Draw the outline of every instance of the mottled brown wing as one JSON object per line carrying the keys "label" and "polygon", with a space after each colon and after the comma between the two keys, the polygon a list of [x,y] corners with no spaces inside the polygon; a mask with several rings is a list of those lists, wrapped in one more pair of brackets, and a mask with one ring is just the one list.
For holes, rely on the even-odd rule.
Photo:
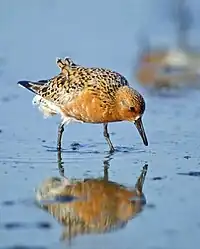
{"label": "mottled brown wing", "polygon": [[49,80],[42,86],[38,92],[38,94],[44,98],[45,99],[54,103],[58,105],[63,105],[68,102],[73,100],[83,89],[83,86],[81,86],[78,84],[74,84],[73,87],[70,87],[70,82],[69,77],[62,73]]}

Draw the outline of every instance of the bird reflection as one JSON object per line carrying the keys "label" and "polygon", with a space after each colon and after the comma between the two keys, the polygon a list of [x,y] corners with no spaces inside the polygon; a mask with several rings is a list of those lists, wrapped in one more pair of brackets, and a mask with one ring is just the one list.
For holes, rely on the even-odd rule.
{"label": "bird reflection", "polygon": [[66,240],[70,240],[78,235],[81,235],[93,233],[104,233],[123,228],[128,222],[131,219],[138,213],[142,211],[142,207],[147,203],[143,191],[143,186],[148,167],[148,165],[144,166],[134,188],[130,188],[115,182],[109,180],[108,170],[109,168],[109,160],[112,158],[109,158],[104,161],[104,176],[101,178],[93,178],[80,180],[76,179],[67,179],[66,176],[60,178],[58,177],[52,177],[44,180],[36,190],[36,201],[39,207],[48,212],[57,219],[57,221],[64,226],[63,233],[61,239]]}

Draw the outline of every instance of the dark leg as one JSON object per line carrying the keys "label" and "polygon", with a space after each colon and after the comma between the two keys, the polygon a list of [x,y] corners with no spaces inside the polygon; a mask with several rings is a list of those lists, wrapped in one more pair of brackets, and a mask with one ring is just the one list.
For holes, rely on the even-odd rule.
{"label": "dark leg", "polygon": [[64,163],[62,160],[61,150],[60,152],[59,150],[57,155],[58,157],[58,167],[59,173],[62,178],[64,178],[65,182],[65,185],[70,185],[70,182],[69,180],[65,175],[64,165],[63,167]]}
{"label": "dark leg", "polygon": [[110,138],[107,127],[109,125],[106,123],[102,124],[104,125],[104,132],[103,133],[106,140],[109,146],[110,150],[110,152],[114,152],[114,148],[110,139]]}
{"label": "dark leg", "polygon": [[64,177],[64,168],[63,164],[64,164],[62,160],[61,151],[59,150],[57,155],[58,157],[58,166],[59,172],[61,177]]}
{"label": "dark leg", "polygon": [[62,135],[64,131],[64,124],[60,123],[58,128],[58,132],[57,147],[58,151],[62,150],[61,149],[61,145]]}

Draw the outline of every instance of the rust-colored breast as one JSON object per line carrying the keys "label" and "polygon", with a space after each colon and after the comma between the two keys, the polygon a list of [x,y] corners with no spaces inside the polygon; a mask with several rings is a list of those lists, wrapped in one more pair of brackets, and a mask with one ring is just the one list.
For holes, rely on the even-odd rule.
{"label": "rust-colored breast", "polygon": [[86,122],[93,123],[114,122],[119,120],[118,115],[118,114],[115,110],[115,104],[114,100],[109,97],[109,94],[106,99],[106,97],[101,98],[101,94],[97,92],[96,94],[90,90],[89,89],[85,89],[72,101],[68,103],[65,104],[62,108],[63,113],[67,116],[69,116],[81,121]]}

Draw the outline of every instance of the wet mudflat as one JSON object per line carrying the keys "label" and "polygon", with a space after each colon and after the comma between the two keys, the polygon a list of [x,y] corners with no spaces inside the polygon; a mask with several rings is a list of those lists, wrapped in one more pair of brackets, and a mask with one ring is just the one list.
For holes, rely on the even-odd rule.
{"label": "wet mudflat", "polygon": [[[115,5],[102,1],[98,4],[91,1],[77,4],[63,1],[59,4],[53,1],[36,1],[28,3],[22,0],[17,2],[7,1],[1,2],[0,15],[0,29],[1,33],[0,44],[0,110],[1,114],[0,125],[0,248],[65,248],[69,245],[73,248],[109,248],[174,249],[188,249],[197,245],[200,229],[200,202],[198,195],[200,188],[200,131],[200,90],[190,88],[156,91],[149,91],[142,88],[132,80],[132,60],[137,49],[134,37],[143,19],[144,24],[148,20],[147,9],[157,11],[158,5],[153,1],[148,7],[144,1],[125,1],[119,2]],[[47,78],[59,72],[55,64],[55,56],[68,56],[72,57],[80,64],[102,66],[117,70],[126,75],[135,87],[142,92],[146,100],[147,107],[144,117],[144,124],[149,141],[149,146],[145,148],[133,124],[127,123],[116,123],[109,126],[113,143],[117,149],[111,156],[108,152],[108,147],[102,135],[103,129],[101,125],[77,124],[69,125],[65,130],[63,142],[64,149],[61,155],[66,177],[79,179],[103,177],[107,166],[109,180],[130,187],[134,187],[144,165],[149,164],[143,190],[146,199],[146,203],[140,212],[123,225],[102,234],[94,233],[83,235],[78,235],[70,240],[62,240],[63,227],[49,214],[35,205],[35,188],[48,177],[59,177],[56,147],[57,126],[60,118],[55,118],[47,120],[43,119],[41,113],[31,105],[32,94],[18,87],[16,81],[26,78],[37,79]],[[173,33],[170,26],[165,23],[165,33],[154,16],[148,25],[156,25],[160,36],[173,41]],[[170,37],[165,36],[166,29],[172,33]],[[142,10],[147,14],[142,16],[138,13]],[[196,2],[192,1],[195,7],[199,7]],[[157,19],[161,18],[159,13]]]}

